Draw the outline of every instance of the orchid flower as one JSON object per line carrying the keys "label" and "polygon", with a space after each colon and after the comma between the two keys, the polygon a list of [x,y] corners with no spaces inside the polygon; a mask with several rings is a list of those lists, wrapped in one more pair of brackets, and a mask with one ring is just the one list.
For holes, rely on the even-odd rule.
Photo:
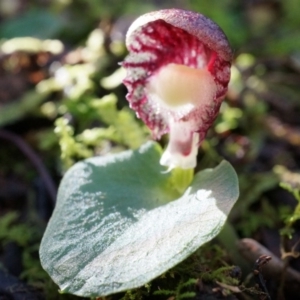
{"label": "orchid flower", "polygon": [[184,169],[196,167],[196,158],[199,146],[205,137],[208,130],[217,116],[221,103],[226,93],[230,77],[230,71],[232,56],[232,52],[225,34],[214,22],[202,15],[194,12],[177,9],[167,9],[146,14],[135,20],[129,29],[126,38],[126,43],[129,53],[122,65],[128,71],[124,83],[128,90],[127,98],[131,107],[152,131],[153,138],[158,139],[164,134],[169,132],[169,143],[160,160],[161,165],[166,166],[170,169],[177,167]]}

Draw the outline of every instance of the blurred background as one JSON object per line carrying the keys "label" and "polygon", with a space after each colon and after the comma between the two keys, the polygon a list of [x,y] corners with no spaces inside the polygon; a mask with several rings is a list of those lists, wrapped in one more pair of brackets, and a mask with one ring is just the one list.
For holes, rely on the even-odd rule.
{"label": "blurred background", "polygon": [[[226,232],[195,255],[201,266],[201,272],[176,271],[152,283],[152,289],[140,289],[115,296],[110,299],[180,299],[180,293],[175,291],[179,282],[195,277],[202,284],[184,286],[196,294],[189,299],[245,299],[265,299],[255,282],[245,281],[256,253],[253,249],[242,255],[240,239],[251,238],[250,242],[257,242],[283,260],[266,277],[268,290],[273,299],[299,299],[300,291],[300,248],[298,244],[300,237],[300,62],[300,6],[298,0],[193,0],[153,1],[125,0],[0,0],[0,299],[74,299],[78,297],[59,294],[56,286],[40,266],[38,254],[39,243],[54,206],[58,184],[65,171],[77,161],[92,156],[136,148],[151,138],[149,132],[128,107],[125,88],[121,83],[125,73],[119,66],[126,55],[124,37],[131,22],[141,14],[162,8],[180,7],[200,12],[215,21],[227,35],[234,51],[234,60],[229,91],[218,118],[199,151],[197,168],[214,167],[223,157],[231,162],[239,175],[241,195],[230,216]],[[222,267],[236,265],[239,271],[234,275],[215,273]],[[169,294],[152,296],[157,286],[168,287]],[[216,278],[227,286],[216,285]],[[293,276],[287,270],[288,266],[293,268]],[[239,279],[233,282],[228,279],[235,276]],[[231,286],[240,286],[238,292]]]}

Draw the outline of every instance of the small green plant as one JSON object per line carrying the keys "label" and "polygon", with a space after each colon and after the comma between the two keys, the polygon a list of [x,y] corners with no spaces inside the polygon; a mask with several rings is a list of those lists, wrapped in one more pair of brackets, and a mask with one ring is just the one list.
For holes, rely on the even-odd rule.
{"label": "small green plant", "polygon": [[[170,132],[169,144],[164,152],[158,143],[146,141],[148,134],[127,108],[116,109],[117,98],[110,94],[100,99],[85,98],[82,92],[71,94],[65,105],[74,112],[80,114],[80,110],[86,112],[86,118],[95,117],[103,124],[101,128],[84,129],[79,135],[64,117],[56,120],[56,133],[59,137],[63,161],[66,167],[73,165],[65,174],[59,188],[55,210],[45,232],[40,249],[41,262],[44,268],[59,286],[62,293],[68,293],[88,297],[104,296],[142,286],[172,268],[214,237],[220,232],[239,193],[237,176],[233,168],[226,160],[213,169],[207,169],[194,174],[199,146],[217,115],[228,86],[232,53],[225,35],[217,25],[202,15],[182,10],[170,9],[147,14],[133,23],[128,32],[126,42],[129,53],[122,65],[128,71],[123,83],[129,88],[127,98],[131,107],[150,129],[154,138],[159,138],[165,133]],[[188,278],[179,281],[176,289],[163,289],[154,293],[181,299],[191,298],[196,294],[188,288],[196,284],[196,279]],[[126,293],[127,299],[139,299],[141,290]],[[109,151],[105,151],[102,142],[108,142]],[[95,152],[101,155],[74,162],[92,156]],[[120,152],[124,147],[130,150]],[[69,92],[77,92],[70,87]]]}
{"label": "small green plant", "polygon": [[95,117],[103,122],[107,127],[87,129],[76,135],[74,129],[66,118],[62,117],[57,119],[55,123],[55,132],[59,140],[61,151],[61,158],[65,168],[68,169],[78,160],[90,157],[96,152],[103,152],[106,147],[111,147],[108,143],[117,143],[121,151],[125,147],[132,149],[136,149],[146,141],[148,136],[148,132],[145,128],[140,126],[133,116],[132,112],[125,108],[120,111],[117,108],[117,99],[115,95],[111,94],[99,99],[90,99],[89,103],[86,103],[88,110],[93,110],[93,119]]}
{"label": "small green plant", "polygon": [[41,230],[36,229],[38,224],[33,222],[32,224],[26,223],[21,223],[19,214],[13,211],[0,218],[0,243],[4,246],[8,243],[14,243],[23,249],[22,256],[22,262],[23,270],[20,276],[21,279],[27,280],[27,282],[36,288],[44,292],[50,300],[50,295],[53,294],[52,299],[57,299],[57,293],[53,288],[53,283],[48,280],[48,275],[43,269],[38,258],[39,241],[42,234]]}
{"label": "small green plant", "polygon": [[31,239],[34,232],[34,229],[29,227],[28,225],[18,223],[19,216],[17,212],[10,212],[0,218],[0,239],[1,243],[5,244],[9,242],[14,242],[18,245],[24,247],[28,245]]}
{"label": "small green plant", "polygon": [[297,202],[293,212],[290,214],[284,216],[284,221],[285,225],[281,230],[280,232],[282,236],[287,236],[290,240],[292,237],[294,232],[294,228],[293,227],[296,221],[300,219],[300,174],[298,173],[288,171],[285,167],[281,166],[276,166],[274,170],[279,176],[281,180],[280,185],[281,187],[291,193],[294,197]]}
{"label": "small green plant", "polygon": [[158,295],[169,296],[167,297],[173,296],[175,300],[176,299],[187,299],[195,297],[196,293],[192,291],[185,291],[183,290],[190,287],[194,287],[197,282],[197,279],[189,279],[188,281],[184,282],[180,282],[177,287],[176,290],[162,290],[154,292],[154,295]]}

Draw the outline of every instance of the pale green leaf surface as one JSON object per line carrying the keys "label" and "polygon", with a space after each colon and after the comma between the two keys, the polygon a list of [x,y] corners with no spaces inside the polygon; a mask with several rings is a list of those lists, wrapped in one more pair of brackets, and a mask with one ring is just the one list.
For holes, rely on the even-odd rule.
{"label": "pale green leaf surface", "polygon": [[172,173],[165,174],[158,162],[162,152],[157,144],[149,142],[136,151],[128,151],[114,155],[88,159],[75,165],[67,172],[60,186],[57,205],[43,238],[40,251],[42,265],[64,292],[87,296],[107,295],[143,285],[180,262],[202,245],[216,236],[223,226],[229,212],[238,197],[238,185],[236,173],[228,162],[222,162],[217,168],[203,171],[197,174],[192,183],[183,196],[179,198],[171,184]]}

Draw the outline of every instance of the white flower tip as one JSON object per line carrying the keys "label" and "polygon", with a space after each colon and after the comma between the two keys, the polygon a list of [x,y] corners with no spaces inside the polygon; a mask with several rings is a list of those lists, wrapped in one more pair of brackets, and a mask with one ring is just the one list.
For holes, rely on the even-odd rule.
{"label": "white flower tip", "polygon": [[199,137],[198,133],[192,133],[191,139],[186,141],[188,145],[190,142],[190,149],[187,153],[183,151],[182,143],[178,140],[174,140],[171,138],[167,147],[160,160],[160,164],[169,168],[166,172],[168,172],[175,168],[188,169],[195,168],[197,163],[197,159],[198,147]]}
{"label": "white flower tip", "polygon": [[[172,171],[175,167],[169,166],[167,170],[161,172],[162,174],[166,174]],[[161,165],[162,165],[162,164],[161,163]]]}
{"label": "white flower tip", "polygon": [[195,168],[196,166],[196,155],[192,155],[192,152],[189,156],[184,156],[179,153],[173,153],[173,154],[167,149],[163,154],[160,160],[160,164],[167,167],[166,173],[171,171],[173,169],[178,167],[182,169],[188,169]]}

